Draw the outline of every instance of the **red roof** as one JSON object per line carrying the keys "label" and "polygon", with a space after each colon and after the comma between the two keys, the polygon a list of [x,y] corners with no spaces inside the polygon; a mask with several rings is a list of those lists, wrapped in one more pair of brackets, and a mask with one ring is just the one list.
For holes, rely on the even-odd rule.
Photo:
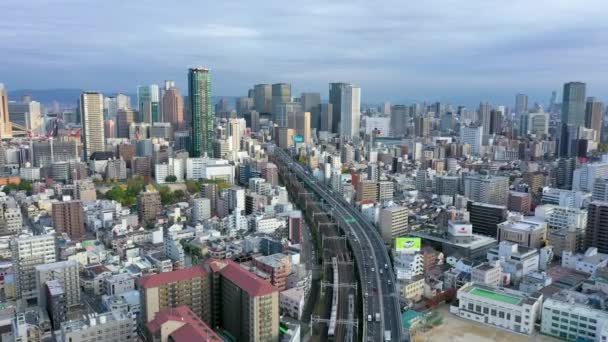
{"label": "red roof", "polygon": [[188,280],[199,277],[206,277],[207,273],[202,266],[195,266],[190,268],[178,270],[170,272],[165,272],[144,277],[139,279],[139,285],[145,288],[151,288],[160,286],[166,284],[182,281]]}
{"label": "red roof", "polygon": [[245,269],[235,262],[227,259],[224,261],[228,264],[220,271],[221,275],[252,296],[261,296],[270,294],[274,292],[278,292],[278,289],[273,286],[269,282],[258,277]]}
{"label": "red roof", "polygon": [[212,272],[217,272],[221,271],[224,267],[228,265],[227,259],[223,260],[224,259],[209,259],[209,261],[207,263]]}
{"label": "red roof", "polygon": [[175,342],[206,341],[222,341],[220,337],[199,318],[189,307],[184,305],[174,308],[170,308],[159,312],[155,315],[154,319],[147,324],[148,330],[154,334],[158,332],[167,321],[177,321],[185,324],[169,334]]}

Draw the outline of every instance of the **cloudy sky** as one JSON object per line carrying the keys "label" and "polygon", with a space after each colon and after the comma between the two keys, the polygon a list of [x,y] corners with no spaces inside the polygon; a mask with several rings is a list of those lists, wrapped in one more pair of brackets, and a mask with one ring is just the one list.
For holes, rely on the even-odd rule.
{"label": "cloudy sky", "polygon": [[320,0],[311,1],[191,0],[113,0],[95,1],[73,0],[0,0],[0,80],[10,88],[79,88],[113,91],[134,92],[137,84],[160,83],[166,79],[175,79],[183,88],[188,67],[202,65],[213,70],[213,95],[242,95],[255,83],[291,82],[293,92],[318,91],[326,98],[329,81],[347,81],[361,85],[364,101],[408,102],[415,100],[436,100],[471,103],[481,100],[512,104],[515,92],[526,92],[535,100],[547,102],[552,90],[559,90],[565,81],[578,80],[588,82],[588,94],[607,99],[608,87],[608,4],[605,0],[450,0],[396,1]]}

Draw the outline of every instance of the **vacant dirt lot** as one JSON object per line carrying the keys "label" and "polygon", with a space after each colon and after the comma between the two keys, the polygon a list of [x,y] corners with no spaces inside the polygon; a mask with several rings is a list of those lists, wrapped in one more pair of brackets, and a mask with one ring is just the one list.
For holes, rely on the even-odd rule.
{"label": "vacant dirt lot", "polygon": [[539,342],[555,342],[560,340],[540,335],[530,336],[512,333],[507,331],[460,318],[449,313],[449,308],[446,304],[437,309],[443,315],[443,324],[425,333],[418,334],[413,340],[415,342],[438,341],[461,342],[485,342],[506,341]]}

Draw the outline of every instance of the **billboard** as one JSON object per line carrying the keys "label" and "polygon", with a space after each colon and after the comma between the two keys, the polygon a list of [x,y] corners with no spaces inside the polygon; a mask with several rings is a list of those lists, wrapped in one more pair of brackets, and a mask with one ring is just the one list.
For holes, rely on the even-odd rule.
{"label": "billboard", "polygon": [[396,238],[395,243],[396,243],[395,248],[397,252],[408,252],[412,253],[415,252],[420,251],[421,247],[421,238],[413,237],[402,237],[400,238]]}
{"label": "billboard", "polygon": [[294,143],[300,143],[304,142],[304,137],[301,135],[296,135],[293,137]]}
{"label": "billboard", "polygon": [[472,236],[473,233],[472,228],[472,224],[471,224],[467,222],[449,221],[448,226],[448,233],[453,236],[464,237],[468,236]]}

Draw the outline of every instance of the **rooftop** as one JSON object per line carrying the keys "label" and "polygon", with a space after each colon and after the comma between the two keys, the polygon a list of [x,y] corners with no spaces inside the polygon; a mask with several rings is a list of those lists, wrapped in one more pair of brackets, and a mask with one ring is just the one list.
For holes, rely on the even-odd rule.
{"label": "rooftop", "polygon": [[493,291],[488,289],[477,287],[473,287],[469,292],[470,294],[492,300],[497,301],[508,304],[516,305],[521,304],[522,298],[517,297],[505,294],[498,291]]}
{"label": "rooftop", "polygon": [[155,333],[162,329],[162,326],[169,321],[183,322],[183,325],[169,334],[175,342],[204,341],[222,341],[220,337],[199,318],[189,307],[184,305],[174,308],[170,308],[159,312],[155,315],[154,319],[147,324],[148,330],[153,333]]}
{"label": "rooftop", "polygon": [[199,277],[206,277],[207,273],[202,266],[194,266],[194,267],[178,270],[170,272],[164,272],[140,278],[138,282],[141,287],[146,288],[151,288],[160,286],[166,284],[178,282],[188,280]]}
{"label": "rooftop", "polygon": [[261,296],[268,295],[279,290],[273,286],[268,282],[260,278],[248,271],[232,260],[227,260],[227,265],[219,272],[222,276],[230,281],[251,296]]}

